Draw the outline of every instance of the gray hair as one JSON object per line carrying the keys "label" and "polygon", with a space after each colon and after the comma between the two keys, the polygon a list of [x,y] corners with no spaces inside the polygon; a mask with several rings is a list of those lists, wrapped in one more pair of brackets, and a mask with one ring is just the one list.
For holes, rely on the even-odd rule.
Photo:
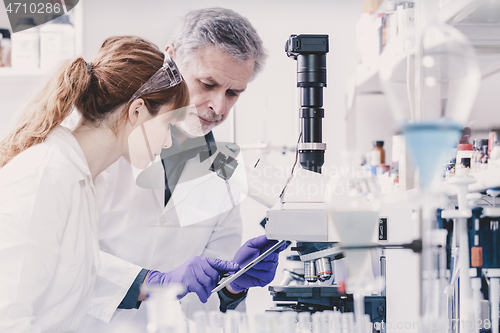
{"label": "gray hair", "polygon": [[252,75],[252,80],[261,71],[264,65],[267,55],[262,42],[256,31],[246,18],[229,9],[221,8],[206,8],[191,11],[185,16],[177,26],[171,39],[171,44],[175,50],[177,62],[183,64],[194,60],[196,50],[207,45],[213,45],[219,50],[227,52],[237,61],[241,62],[251,59],[255,59],[254,69]]}

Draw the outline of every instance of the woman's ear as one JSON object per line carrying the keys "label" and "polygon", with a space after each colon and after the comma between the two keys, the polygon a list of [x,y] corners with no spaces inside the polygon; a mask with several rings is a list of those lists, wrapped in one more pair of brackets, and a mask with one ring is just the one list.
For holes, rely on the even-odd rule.
{"label": "woman's ear", "polygon": [[136,125],[140,118],[144,116],[143,113],[148,111],[145,105],[145,103],[143,99],[140,98],[133,101],[128,110],[128,121],[132,126]]}

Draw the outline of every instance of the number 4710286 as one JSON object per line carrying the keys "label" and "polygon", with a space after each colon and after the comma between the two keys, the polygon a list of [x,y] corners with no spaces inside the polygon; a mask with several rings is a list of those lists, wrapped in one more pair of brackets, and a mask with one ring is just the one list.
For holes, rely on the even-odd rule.
{"label": "number 4710286", "polygon": [[17,2],[15,3],[9,3],[6,8],[7,13],[11,14],[12,13],[19,14],[17,13],[30,14],[58,14],[63,13],[63,8],[61,3],[48,3],[42,2],[38,3],[32,2],[28,4],[27,2]]}

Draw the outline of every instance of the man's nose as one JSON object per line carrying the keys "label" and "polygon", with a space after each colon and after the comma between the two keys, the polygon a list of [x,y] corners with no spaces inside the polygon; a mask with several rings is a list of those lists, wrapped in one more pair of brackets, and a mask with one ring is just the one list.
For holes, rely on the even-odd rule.
{"label": "man's nose", "polygon": [[225,114],[226,110],[226,101],[225,94],[223,93],[218,93],[213,95],[210,101],[209,106],[214,112],[217,115],[221,116]]}

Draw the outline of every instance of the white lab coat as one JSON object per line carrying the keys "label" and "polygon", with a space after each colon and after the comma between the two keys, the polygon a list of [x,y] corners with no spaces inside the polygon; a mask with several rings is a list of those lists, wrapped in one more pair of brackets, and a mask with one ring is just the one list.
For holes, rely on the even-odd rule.
{"label": "white lab coat", "polygon": [[97,237],[98,203],[104,192],[104,180],[101,175],[93,181],[86,159],[75,137],[64,127],[59,126],[51,132],[43,143],[34,146],[21,153],[0,170],[0,332],[70,332],[78,329],[90,305],[91,292],[94,287],[99,259],[99,247]]}
{"label": "white lab coat", "polygon": [[[82,327],[82,332],[146,332],[146,302],[137,310],[116,310],[141,268],[153,269],[163,272],[171,271],[193,256],[205,256],[231,260],[241,244],[242,223],[238,204],[244,196],[236,184],[230,181],[233,196],[236,206],[232,205],[225,182],[213,172],[194,179],[190,178],[195,174],[200,174],[199,169],[207,170],[211,163],[210,159],[200,164],[199,155],[187,162],[168,205],[164,207],[164,188],[154,190],[141,188],[136,185],[131,166],[122,158],[108,169],[110,180],[105,202],[99,222],[99,240],[102,252],[101,258],[105,257],[101,264],[90,313],[93,316],[87,316]],[[181,302],[187,316],[201,309],[208,310],[218,310],[219,300],[217,295],[212,295],[206,305],[202,304],[195,293],[190,293]],[[233,177],[244,177],[244,167],[240,167]],[[111,324],[105,324],[112,319]]]}

